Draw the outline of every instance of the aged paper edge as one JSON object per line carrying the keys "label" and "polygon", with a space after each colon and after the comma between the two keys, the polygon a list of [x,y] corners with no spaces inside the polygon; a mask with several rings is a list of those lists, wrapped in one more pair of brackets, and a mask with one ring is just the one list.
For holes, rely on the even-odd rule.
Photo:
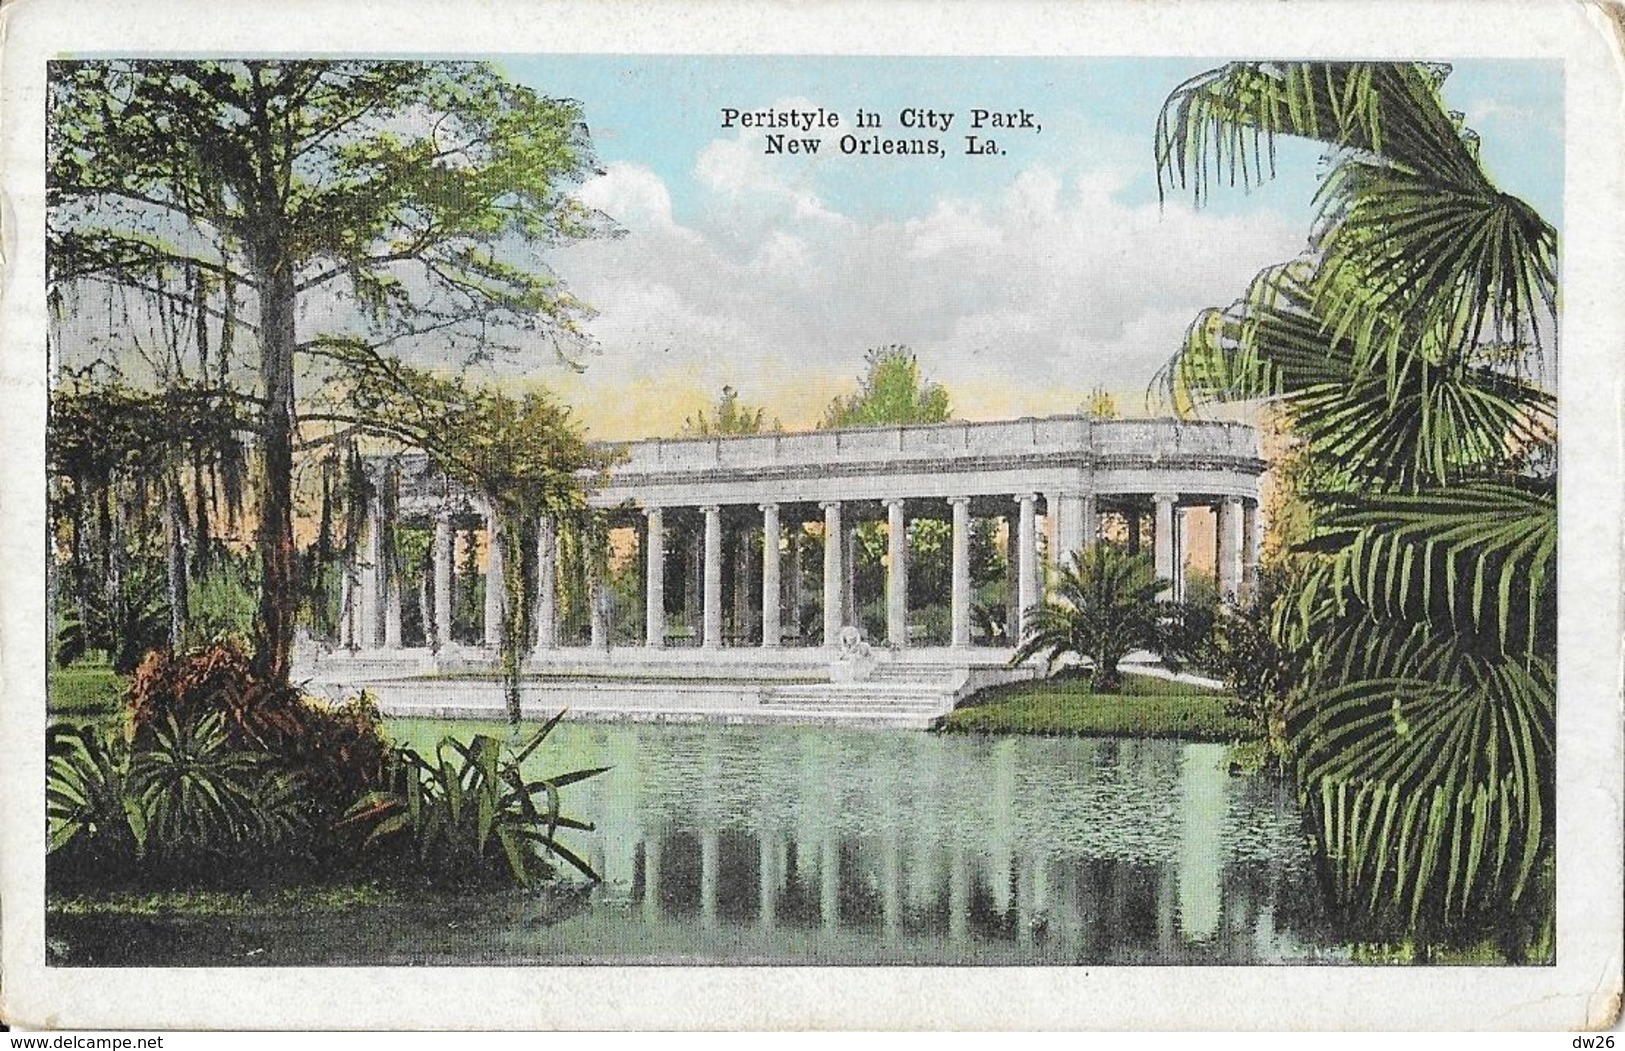
{"label": "aged paper edge", "polygon": [[[832,2],[759,4],[661,0],[619,4],[478,2],[263,2],[230,6],[175,0],[116,6],[78,0],[20,0],[2,12],[4,296],[0,311],[0,655],[0,920],[4,921],[0,1017],[30,1026],[139,1028],[1210,1029],[1594,1028],[1613,1024],[1619,1010],[1621,963],[1621,693],[1622,351],[1625,320],[1616,288],[1624,219],[1620,36],[1608,10],[1568,3],[1171,3]],[[1386,58],[1517,57],[1563,60],[1567,94],[1561,452],[1558,963],[1550,968],[584,968],[49,969],[43,965],[44,492],[43,79],[45,59],[62,53],[178,53],[441,54],[544,52],[679,53],[1293,56]]]}

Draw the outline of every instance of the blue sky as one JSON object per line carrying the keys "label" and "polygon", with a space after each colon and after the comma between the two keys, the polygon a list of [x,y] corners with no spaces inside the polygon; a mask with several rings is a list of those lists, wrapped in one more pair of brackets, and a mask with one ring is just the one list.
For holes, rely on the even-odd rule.
{"label": "blue sky", "polygon": [[[1320,151],[1306,144],[1280,142],[1276,180],[1250,192],[1222,188],[1199,214],[1181,197],[1159,208],[1150,142],[1161,102],[1178,83],[1216,64],[1204,60],[581,55],[499,58],[510,75],[542,92],[581,100],[604,175],[583,187],[583,196],[621,222],[625,238],[558,251],[550,261],[575,291],[601,311],[592,328],[601,348],[581,376],[550,376],[600,434],[668,433],[727,382],[797,427],[809,423],[829,396],[850,383],[868,346],[905,342],[953,395],[960,414],[971,418],[1070,411],[1093,386],[1140,393],[1200,309],[1234,300],[1257,269],[1300,250],[1309,225]],[[1482,157],[1493,178],[1562,225],[1562,68],[1554,62],[1454,62],[1445,97],[1482,136]],[[720,127],[721,111],[824,107],[841,115],[840,129],[809,133],[822,141],[817,156],[767,156],[763,130]],[[842,156],[839,136],[932,137],[898,126],[898,113],[909,107],[956,114],[940,157]],[[1029,111],[1043,130],[991,134],[1005,151],[993,157],[962,154],[972,108]],[[852,126],[859,107],[882,115],[879,130]]]}

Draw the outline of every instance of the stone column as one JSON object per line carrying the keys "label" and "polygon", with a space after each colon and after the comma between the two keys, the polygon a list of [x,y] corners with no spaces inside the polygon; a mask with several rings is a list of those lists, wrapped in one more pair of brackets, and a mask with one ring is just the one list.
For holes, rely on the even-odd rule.
{"label": "stone column", "polygon": [[372,649],[378,645],[381,608],[380,580],[381,564],[381,520],[380,503],[375,496],[368,501],[368,509],[364,529],[358,577],[359,585],[357,597],[356,644],[360,649]]}
{"label": "stone column", "polygon": [[[402,610],[401,583],[397,567],[397,558],[394,542],[383,544],[384,553],[380,563],[384,601],[383,645],[385,649],[398,650],[402,645]],[[389,523],[385,528],[392,528],[394,523]]]}
{"label": "stone column", "polygon": [[779,508],[775,502],[759,505],[763,515],[762,591],[762,647],[777,648],[781,641],[780,529]]}
{"label": "stone column", "polygon": [[645,642],[647,647],[660,648],[664,646],[665,634],[664,563],[664,537],[663,510],[659,507],[648,507],[646,511],[645,552],[645,591],[646,605]]}
{"label": "stone column", "polygon": [[719,505],[704,506],[703,601],[703,629],[702,644],[705,649],[720,647],[722,642],[722,526]]}
{"label": "stone column", "polygon": [[1013,642],[1019,644],[1020,639],[1025,636],[1030,617],[1030,613],[1039,602],[1039,587],[1036,542],[1036,494],[1023,494],[1018,497],[1020,506],[1018,532],[1017,634]]}
{"label": "stone column", "polygon": [[1080,548],[1086,547],[1099,541],[1100,523],[1097,500],[1093,493],[1086,493],[1081,500],[1079,531],[1080,537]]}
{"label": "stone column", "polygon": [[823,646],[830,647],[837,645],[843,621],[842,593],[843,589],[842,552],[845,538],[842,526],[841,504],[837,501],[820,503],[824,513],[824,555]]}
{"label": "stone column", "polygon": [[971,580],[969,556],[970,532],[969,497],[955,497],[950,499],[952,511],[951,631],[951,646],[956,647],[969,647],[971,640]]}
{"label": "stone column", "polygon": [[845,612],[845,620],[853,624],[859,624],[856,584],[859,549],[856,521],[845,525],[843,532],[842,591],[842,607]]}
{"label": "stone column", "polygon": [[894,648],[907,647],[907,572],[908,550],[905,505],[902,499],[886,500],[888,519],[888,571],[887,580],[888,642]]}
{"label": "stone column", "polygon": [[358,571],[357,561],[353,550],[345,557],[340,584],[341,591],[340,600],[339,640],[340,647],[348,651],[354,651],[358,645],[357,635]]}
{"label": "stone column", "polygon": [[1084,526],[1083,496],[1073,492],[1062,492],[1053,508],[1056,523],[1054,534],[1055,549],[1052,554],[1052,565],[1063,568],[1075,551],[1080,550],[1089,541]]}
{"label": "stone column", "polygon": [[1044,542],[1044,561],[1046,566],[1052,569],[1060,566],[1065,549],[1062,545],[1061,525],[1064,514],[1061,507],[1063,497],[1061,492],[1052,490],[1044,494],[1045,503],[1043,536]]}
{"label": "stone column", "polygon": [[1249,602],[1254,601],[1258,595],[1261,534],[1258,521],[1259,501],[1249,499],[1242,502],[1242,537],[1243,567],[1242,588],[1243,598]]}
{"label": "stone column", "polygon": [[1243,520],[1241,498],[1232,496],[1223,499],[1218,505],[1216,512],[1217,550],[1217,562],[1216,573],[1218,589],[1222,599],[1233,601],[1239,600],[1243,570]]}
{"label": "stone column", "polygon": [[453,584],[454,534],[449,512],[442,512],[436,516],[433,546],[434,625],[433,645],[438,649],[448,646],[451,641],[451,625],[453,606]]}
{"label": "stone column", "polygon": [[1159,594],[1160,599],[1170,600],[1175,597],[1177,571],[1176,508],[1177,495],[1160,493],[1153,496],[1156,509],[1154,541],[1154,566],[1156,575],[1169,581],[1169,587]]}
{"label": "stone column", "polygon": [[537,646],[542,649],[556,649],[558,644],[557,586],[558,538],[557,519],[551,515],[543,514],[538,522],[536,600]]}
{"label": "stone column", "polygon": [[610,643],[607,588],[601,573],[599,559],[594,553],[587,553],[584,559],[586,575],[586,592],[589,609],[589,646],[596,650],[607,650]]}
{"label": "stone column", "polygon": [[488,512],[486,532],[487,540],[487,559],[484,604],[484,639],[486,647],[497,648],[500,644],[502,611],[505,597],[504,586],[503,546],[501,526],[495,512]]}

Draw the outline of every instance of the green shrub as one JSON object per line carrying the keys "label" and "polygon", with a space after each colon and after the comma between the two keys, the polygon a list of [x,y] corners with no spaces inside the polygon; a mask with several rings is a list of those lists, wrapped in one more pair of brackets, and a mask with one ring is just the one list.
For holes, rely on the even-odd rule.
{"label": "green shrub", "polygon": [[551,859],[562,860],[595,882],[599,877],[589,864],[557,839],[559,829],[591,831],[594,826],[561,814],[559,789],[603,772],[607,767],[582,770],[527,782],[520,768],[558,723],[561,712],[520,748],[509,748],[495,736],[477,735],[467,745],[449,736],[441,741],[430,760],[408,746],[395,749],[389,763],[388,788],[362,797],[339,824],[355,836],[362,851],[402,859],[437,883],[455,883],[507,879],[525,887],[556,875]]}
{"label": "green shrub", "polygon": [[224,641],[178,656],[161,650],[150,653],[137,669],[127,696],[132,728],[138,741],[171,718],[184,726],[212,713],[221,716],[223,731],[233,747],[264,754],[286,772],[299,778],[319,816],[330,823],[345,811],[356,798],[381,786],[389,746],[376,705],[364,694],[337,705],[302,696],[298,688],[261,679],[242,650],[233,643]]}
{"label": "green shrub", "polygon": [[304,851],[310,842],[310,807],[296,779],[276,767],[269,756],[232,746],[219,715],[214,713],[183,725],[172,717],[133,745],[116,732],[55,724],[48,731],[47,810],[48,851],[54,875],[65,878],[117,879],[134,874],[161,875],[167,880],[204,878],[264,863],[270,855]]}

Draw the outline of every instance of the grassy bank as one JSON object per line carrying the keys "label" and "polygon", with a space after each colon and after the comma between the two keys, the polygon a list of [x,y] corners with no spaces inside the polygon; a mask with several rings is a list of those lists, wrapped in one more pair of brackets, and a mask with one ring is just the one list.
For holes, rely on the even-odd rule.
{"label": "grassy bank", "polygon": [[106,664],[76,663],[66,667],[53,667],[48,675],[49,697],[49,710],[56,715],[97,716],[114,714],[128,685],[127,678],[116,673]]}
{"label": "grassy bank", "polygon": [[1094,694],[1086,676],[1065,673],[1049,679],[991,687],[970,697],[946,717],[941,729],[948,732],[1037,734],[1042,735],[1104,735],[1171,738],[1198,741],[1237,741],[1257,736],[1251,723],[1226,713],[1226,694],[1201,686],[1142,675],[1126,675],[1120,693]]}

